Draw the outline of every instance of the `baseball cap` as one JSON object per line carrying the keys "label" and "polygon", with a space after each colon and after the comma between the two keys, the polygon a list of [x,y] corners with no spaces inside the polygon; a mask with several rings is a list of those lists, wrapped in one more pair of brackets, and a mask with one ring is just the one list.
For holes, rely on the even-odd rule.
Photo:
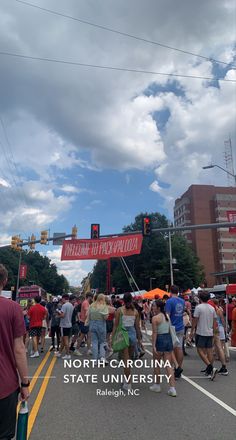
{"label": "baseball cap", "polygon": [[54,302],[58,302],[58,298],[56,297],[54,297],[52,301]]}

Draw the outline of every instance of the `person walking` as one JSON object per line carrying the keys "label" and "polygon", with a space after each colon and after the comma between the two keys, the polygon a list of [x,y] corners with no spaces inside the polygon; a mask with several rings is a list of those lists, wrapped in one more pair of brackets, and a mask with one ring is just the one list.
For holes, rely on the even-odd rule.
{"label": "person walking", "polygon": [[16,411],[19,392],[22,400],[26,401],[29,396],[29,388],[28,369],[24,342],[23,338],[25,334],[25,328],[24,319],[21,308],[16,302],[1,296],[1,292],[7,283],[8,273],[4,265],[0,264],[0,361],[1,365],[0,372],[0,439],[10,440],[15,436],[16,416]]}
{"label": "person walking", "polygon": [[90,339],[91,339],[89,334],[89,326],[85,324],[88,314],[89,307],[90,305],[93,301],[93,296],[91,292],[86,292],[86,297],[82,303],[81,308],[81,310],[79,318],[79,322],[80,334],[77,342],[77,346],[75,352],[74,350],[74,354],[78,356],[82,356],[82,354],[79,350],[83,341],[84,341],[87,336],[87,346],[88,350],[87,353],[91,355],[90,344],[91,344]]}
{"label": "person walking", "polygon": [[224,350],[224,346],[226,337],[226,324],[223,313],[223,309],[219,306],[219,300],[215,299],[213,299],[213,304],[216,312],[217,318],[217,329],[214,333],[213,341],[216,352],[218,355],[219,360],[220,360],[222,365],[220,369],[218,370],[218,374],[220,374],[226,376],[228,375],[228,371],[226,367],[226,359]]}
{"label": "person walking", "polygon": [[41,300],[41,296],[37,296],[34,298],[35,304],[36,305],[31,306],[28,312],[28,314],[30,322],[30,327],[29,334],[31,338],[32,336],[33,348],[33,352],[30,357],[35,358],[35,357],[39,357],[38,344],[39,346],[39,339],[41,336],[42,328],[43,324],[43,320],[46,319],[47,313],[47,311],[45,307],[44,307],[40,304]]}
{"label": "person walking", "polygon": [[92,356],[95,361],[99,359],[105,361],[105,355],[106,333],[106,321],[109,314],[108,307],[106,303],[104,294],[99,294],[94,302],[90,305],[86,322],[89,326],[89,331],[91,332],[92,350]]}
{"label": "person walking", "polygon": [[139,343],[141,340],[141,333],[140,328],[139,315],[133,304],[133,296],[129,293],[125,293],[123,298],[124,304],[123,306],[117,309],[113,330],[113,336],[117,328],[120,320],[120,316],[122,317],[122,321],[123,327],[127,330],[129,337],[129,346],[120,352],[125,365],[124,370],[124,374],[126,378],[126,383],[123,384],[123,389],[127,391],[131,389],[131,369],[128,362],[131,359],[133,359],[135,347],[137,344],[137,338]]}
{"label": "person walking", "polygon": [[[167,374],[170,379],[169,382],[170,386],[168,391],[168,395],[173,397],[177,396],[175,385],[175,380],[174,371],[171,365],[172,358],[173,346],[170,330],[171,323],[169,318],[165,311],[165,303],[160,299],[156,301],[157,314],[152,318],[152,337],[153,355],[154,363],[156,359],[159,363],[162,358],[166,364],[166,370]],[[157,364],[154,369],[154,384],[150,388],[151,391],[156,392],[161,392],[160,379],[160,368]]]}
{"label": "person walking", "polygon": [[178,296],[178,287],[174,285],[170,288],[171,297],[166,301],[165,308],[166,313],[169,315],[171,323],[175,328],[176,334],[178,341],[174,348],[174,352],[173,360],[176,366],[175,369],[175,377],[180,378],[183,371],[182,365],[183,363],[183,349],[184,327],[184,323],[183,318],[185,307],[185,301]]}
{"label": "person walking", "polygon": [[69,343],[71,335],[72,323],[73,306],[69,301],[69,295],[67,294],[63,294],[62,297],[62,305],[61,310],[57,309],[58,315],[60,318],[61,338],[61,342],[59,352],[54,353],[57,357],[61,357],[63,351],[65,348],[65,355],[61,358],[64,359],[70,359],[71,357],[69,351]]}
{"label": "person walking", "polygon": [[51,325],[50,329],[52,345],[51,344],[50,351],[56,350],[55,349],[55,337],[56,335],[57,343],[57,352],[59,351],[61,335],[60,326],[60,317],[58,316],[57,309],[60,310],[57,297],[56,297],[52,299],[51,316],[50,325]]}
{"label": "person walking", "polygon": [[213,367],[213,336],[217,329],[217,316],[214,308],[208,303],[210,296],[208,292],[202,291],[199,294],[200,304],[196,306],[194,313],[190,338],[191,339],[196,331],[195,341],[198,353],[200,357],[206,365],[206,369],[202,371],[212,380],[216,377],[217,369]]}

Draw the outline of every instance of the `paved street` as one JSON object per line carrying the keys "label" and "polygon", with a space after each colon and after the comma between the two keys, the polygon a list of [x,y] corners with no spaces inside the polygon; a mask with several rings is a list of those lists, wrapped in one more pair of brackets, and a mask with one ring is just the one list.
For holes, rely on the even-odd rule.
{"label": "paved street", "polygon": [[[96,389],[120,390],[119,384],[102,384],[102,374],[118,374],[117,370],[108,366],[104,368],[63,369],[63,359],[56,359],[53,354],[46,354],[39,359],[29,359],[30,375],[34,375],[42,360],[47,360],[35,384],[29,401],[30,410],[29,423],[30,439],[35,440],[47,439],[54,440],[62,439],[73,440],[77,439],[84,440],[92,439],[101,440],[142,440],[146,438],[152,438],[170,440],[192,440],[198,438],[210,440],[235,440],[236,392],[235,388],[236,378],[236,352],[231,351],[231,360],[228,366],[230,373],[227,377],[217,376],[213,383],[199,372],[202,367],[194,348],[188,349],[189,356],[185,357],[184,364],[184,377],[177,382],[177,398],[172,398],[167,395],[167,383],[163,384],[161,394],[149,392],[149,384],[142,384],[132,387],[140,389],[140,396],[96,396]],[[98,374],[98,384],[84,383],[63,383],[64,374],[84,375],[89,374]],[[151,369],[134,369],[132,373],[150,375]],[[144,335],[147,351],[151,349],[149,336]],[[148,352],[144,358],[150,361],[151,357]],[[73,356],[73,360],[89,358],[85,356],[80,358]],[[119,375],[124,372],[120,368]],[[220,364],[216,360],[216,366]]]}

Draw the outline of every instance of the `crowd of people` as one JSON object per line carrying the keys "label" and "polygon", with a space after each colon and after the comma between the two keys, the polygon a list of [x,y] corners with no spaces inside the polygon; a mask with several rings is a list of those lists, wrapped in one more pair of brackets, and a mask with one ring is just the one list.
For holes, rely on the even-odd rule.
{"label": "crowd of people", "polygon": [[[217,374],[228,376],[227,363],[229,359],[228,346],[228,338],[230,334],[231,346],[236,346],[236,298],[230,298],[229,302],[212,297],[204,290],[193,296],[181,295],[177,286],[171,286],[169,294],[151,301],[139,299],[135,300],[130,293],[125,293],[122,299],[112,295],[86,293],[85,297],[65,294],[61,296],[53,297],[47,302],[38,297],[28,303],[23,309],[14,301],[1,297],[1,291],[7,283],[7,269],[0,264],[0,352],[2,361],[0,372],[1,389],[0,394],[0,412],[2,416],[0,424],[0,434],[10,439],[14,436],[17,400],[19,392],[25,401],[29,395],[29,386],[27,360],[26,354],[33,358],[37,358],[44,352],[46,335],[51,338],[50,351],[54,351],[58,358],[69,359],[73,356],[90,355],[95,365],[102,361],[107,365],[113,356],[118,364],[122,360],[126,380],[123,384],[124,391],[132,388],[131,360],[136,360],[145,355],[145,345],[143,341],[143,335],[151,325],[153,360],[159,361],[163,359],[169,381],[168,395],[173,397],[177,396],[176,381],[180,379],[183,372],[184,355],[188,355],[188,347],[196,347],[198,355],[205,365],[201,371],[213,381]],[[113,338],[120,326],[127,335],[127,343],[120,351],[114,350]],[[159,362],[154,363],[153,380],[150,391],[159,393],[161,390]],[[218,370],[214,365],[216,358],[222,363]],[[6,424],[6,420],[12,421]]]}
{"label": "crowd of people", "polygon": [[[188,347],[196,347],[199,356],[205,365],[202,371],[213,381],[217,373],[224,376],[228,375],[227,363],[229,359],[228,336],[230,331],[233,346],[236,332],[236,298],[232,298],[228,305],[228,320],[226,324],[226,301],[213,298],[205,290],[194,296],[179,294],[178,286],[171,286],[170,293],[162,298],[151,301],[139,299],[135,300],[130,293],[125,293],[122,299],[114,295],[94,294],[89,292],[83,297],[65,294],[61,296],[51,298],[47,305],[36,296],[34,306],[30,302],[23,312],[27,331],[25,338],[26,351],[28,351],[30,337],[32,341],[31,357],[39,357],[39,342],[42,353],[44,349],[46,330],[51,338],[51,345],[50,350],[55,352],[55,356],[64,359],[70,359],[72,355],[77,356],[89,355],[96,362],[101,359],[107,365],[114,354],[112,347],[112,338],[121,320],[129,338],[129,346],[123,349],[119,355],[127,365],[124,369],[124,375],[128,378],[131,372],[128,360],[140,358],[145,355],[145,348],[141,337],[147,330],[148,322],[152,324],[152,339],[153,357],[158,360],[162,358],[169,361],[171,366],[167,368],[167,373],[170,378],[169,396],[177,396],[175,382],[182,377],[184,356],[188,356]],[[160,371],[158,366],[154,372],[155,381],[149,389],[159,393],[161,389],[158,379]],[[217,369],[214,365],[214,359],[219,359],[221,367]],[[131,388],[131,379],[123,385],[126,390]],[[80,348],[86,346],[86,351]]]}

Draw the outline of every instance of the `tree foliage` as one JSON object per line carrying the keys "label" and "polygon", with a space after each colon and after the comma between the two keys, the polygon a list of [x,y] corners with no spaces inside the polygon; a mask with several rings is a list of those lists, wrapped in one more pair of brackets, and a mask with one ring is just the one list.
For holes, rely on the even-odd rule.
{"label": "tree foliage", "polygon": [[[28,267],[26,280],[20,280],[20,286],[27,285],[34,283],[44,288],[49,293],[56,295],[69,291],[69,285],[67,280],[64,276],[57,273],[57,268],[55,264],[51,263],[51,261],[47,256],[42,256],[36,251],[26,251],[22,250],[22,264],[25,263]],[[10,290],[12,286],[16,286],[18,272],[19,258],[19,252],[15,251],[10,248],[0,248],[0,263],[6,266],[8,273],[8,283],[5,289]]]}
{"label": "tree foliage", "polygon": [[[152,287],[159,287],[164,289],[166,285],[170,285],[170,270],[169,247],[168,234],[160,232],[158,233],[153,233],[148,237],[144,237],[141,254],[124,258],[140,291],[141,289],[150,290],[150,278],[156,278],[152,280]],[[172,242],[172,256],[177,260],[177,264],[173,266],[174,270],[174,282],[181,288],[185,289],[197,286],[203,281],[204,277],[203,270],[199,263],[198,259],[184,237],[175,233],[171,238]],[[112,286],[120,289],[119,293],[132,290],[137,290],[137,287],[131,282],[129,273],[126,275],[121,263],[120,259],[113,258],[111,262]],[[142,217],[150,215],[152,223],[152,228],[164,228],[168,226],[168,221],[166,217],[157,213],[140,213],[135,219],[133,223],[123,228],[123,232],[138,231],[142,230]],[[106,261],[99,260],[94,267],[91,278],[91,288],[97,288],[101,291],[105,291],[106,287]]]}

